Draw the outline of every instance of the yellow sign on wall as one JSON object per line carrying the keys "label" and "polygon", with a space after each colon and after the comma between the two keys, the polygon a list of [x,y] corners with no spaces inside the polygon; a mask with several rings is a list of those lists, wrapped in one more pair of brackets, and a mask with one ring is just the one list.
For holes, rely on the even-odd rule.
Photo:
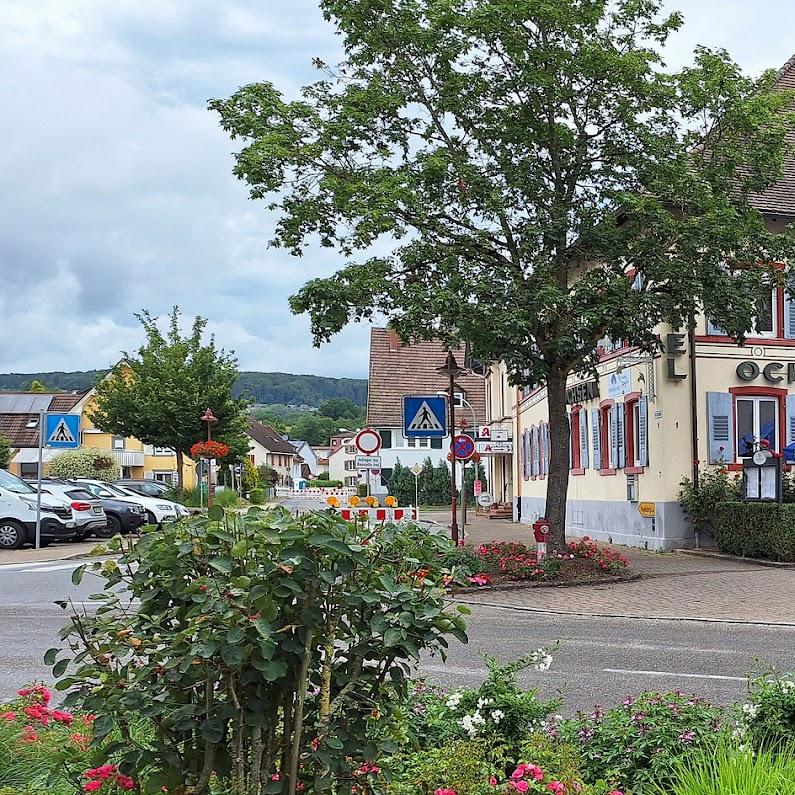
{"label": "yellow sign on wall", "polygon": [[641,516],[648,518],[656,516],[656,504],[653,502],[640,502],[638,505],[638,509]]}

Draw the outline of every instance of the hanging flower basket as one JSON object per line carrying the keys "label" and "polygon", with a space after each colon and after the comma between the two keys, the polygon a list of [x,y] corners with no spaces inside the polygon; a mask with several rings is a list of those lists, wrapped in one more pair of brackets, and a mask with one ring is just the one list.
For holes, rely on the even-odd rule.
{"label": "hanging flower basket", "polygon": [[227,456],[230,450],[229,446],[221,442],[211,440],[196,443],[190,449],[190,454],[193,459],[202,458],[221,459]]}

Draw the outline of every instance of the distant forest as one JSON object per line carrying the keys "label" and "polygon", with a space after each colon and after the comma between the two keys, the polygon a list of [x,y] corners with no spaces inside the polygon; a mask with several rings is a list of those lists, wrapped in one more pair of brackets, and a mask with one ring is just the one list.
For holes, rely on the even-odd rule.
{"label": "distant forest", "polygon": [[[324,401],[336,398],[348,398],[358,406],[366,405],[367,389],[367,379],[361,379],[320,377],[322,376],[242,371],[235,387],[235,395],[245,394],[256,403],[266,404],[307,405],[317,407]],[[90,388],[107,371],[52,372],[0,374],[0,390],[29,390],[33,381],[38,381],[49,390],[79,391]]]}

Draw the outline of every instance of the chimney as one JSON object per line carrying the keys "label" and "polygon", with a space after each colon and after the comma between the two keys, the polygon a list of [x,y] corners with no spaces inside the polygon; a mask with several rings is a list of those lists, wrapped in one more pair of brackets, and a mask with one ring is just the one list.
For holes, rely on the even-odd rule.
{"label": "chimney", "polygon": [[390,328],[388,330],[389,347],[390,351],[394,352],[398,350],[400,342],[397,332],[394,329]]}

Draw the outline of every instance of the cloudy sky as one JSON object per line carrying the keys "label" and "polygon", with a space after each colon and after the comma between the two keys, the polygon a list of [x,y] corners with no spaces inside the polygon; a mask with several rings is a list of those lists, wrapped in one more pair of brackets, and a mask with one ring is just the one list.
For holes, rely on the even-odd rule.
{"label": "cloudy sky", "polygon": [[[290,95],[317,76],[309,62],[314,55],[332,63],[339,57],[339,40],[323,19],[313,0],[0,0],[0,68],[4,88],[0,116],[0,340],[0,372],[82,369],[107,366],[141,341],[133,313],[143,307],[158,315],[177,303],[187,315],[207,316],[220,344],[236,351],[242,368],[346,376],[367,375],[367,329],[354,327],[320,350],[312,349],[306,319],[291,316],[285,300],[310,277],[331,273],[340,262],[332,252],[317,249],[300,260],[266,247],[273,221],[260,205],[248,201],[245,187],[231,176],[233,146],[204,105],[209,98],[226,96],[245,83],[268,79]],[[779,66],[795,52],[795,4],[788,0],[675,0],[671,4],[685,13],[686,25],[667,52],[670,65],[681,66],[696,43],[725,48],[751,73]]]}

